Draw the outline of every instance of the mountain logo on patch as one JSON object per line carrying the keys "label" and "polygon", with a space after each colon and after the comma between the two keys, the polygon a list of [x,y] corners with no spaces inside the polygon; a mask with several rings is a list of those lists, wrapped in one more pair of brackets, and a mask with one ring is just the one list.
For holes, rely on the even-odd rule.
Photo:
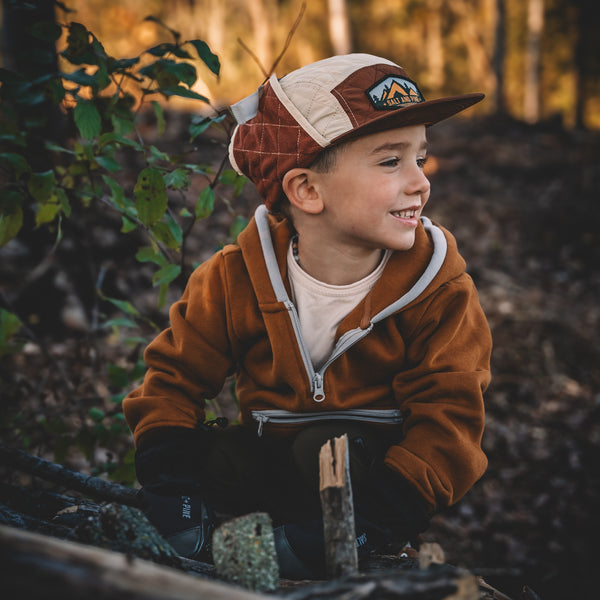
{"label": "mountain logo on patch", "polygon": [[414,82],[408,79],[390,75],[380,80],[368,89],[366,92],[373,106],[378,110],[392,110],[400,108],[408,104],[419,103],[425,100]]}

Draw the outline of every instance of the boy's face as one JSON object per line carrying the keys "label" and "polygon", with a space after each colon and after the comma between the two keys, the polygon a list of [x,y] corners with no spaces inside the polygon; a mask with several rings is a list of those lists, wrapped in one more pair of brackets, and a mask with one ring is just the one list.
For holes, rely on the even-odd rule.
{"label": "boy's face", "polygon": [[327,173],[316,174],[316,181],[324,207],[321,215],[327,222],[328,231],[332,237],[329,241],[347,248],[407,250],[413,246],[417,227],[422,210],[429,197],[430,185],[423,172],[426,155],[426,129],[424,125],[416,125],[367,135],[347,144],[338,155],[334,168]]}

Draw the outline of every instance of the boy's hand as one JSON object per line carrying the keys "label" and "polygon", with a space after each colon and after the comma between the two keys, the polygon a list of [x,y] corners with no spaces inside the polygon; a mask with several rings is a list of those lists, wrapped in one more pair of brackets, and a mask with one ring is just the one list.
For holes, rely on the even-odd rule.
{"label": "boy's hand", "polygon": [[357,497],[357,512],[374,523],[390,528],[397,539],[411,539],[429,527],[430,519],[425,507],[424,501],[402,476],[386,466],[381,462],[377,462],[370,470],[368,481],[358,492]]}
{"label": "boy's hand", "polygon": [[143,436],[135,453],[135,463],[137,479],[144,486],[160,486],[162,494],[175,496],[184,493],[190,494],[198,485],[201,479],[200,468],[210,446],[212,434],[216,433],[206,426],[195,429],[191,429],[179,427],[170,427],[158,429]]}

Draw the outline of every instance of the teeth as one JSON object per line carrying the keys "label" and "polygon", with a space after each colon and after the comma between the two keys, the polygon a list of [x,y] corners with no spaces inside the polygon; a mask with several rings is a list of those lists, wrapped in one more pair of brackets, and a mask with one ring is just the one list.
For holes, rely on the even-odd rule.
{"label": "teeth", "polygon": [[410,209],[412,210],[396,211],[392,212],[393,215],[400,218],[413,218],[415,215],[416,210]]}

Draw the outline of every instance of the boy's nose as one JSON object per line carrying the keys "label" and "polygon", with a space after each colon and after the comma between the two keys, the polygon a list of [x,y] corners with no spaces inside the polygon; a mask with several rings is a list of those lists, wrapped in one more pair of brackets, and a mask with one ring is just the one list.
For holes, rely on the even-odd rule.
{"label": "boy's nose", "polygon": [[406,191],[407,195],[420,194],[427,194],[430,190],[430,184],[429,180],[425,175],[422,169],[417,166],[415,166],[411,171],[407,178]]}

